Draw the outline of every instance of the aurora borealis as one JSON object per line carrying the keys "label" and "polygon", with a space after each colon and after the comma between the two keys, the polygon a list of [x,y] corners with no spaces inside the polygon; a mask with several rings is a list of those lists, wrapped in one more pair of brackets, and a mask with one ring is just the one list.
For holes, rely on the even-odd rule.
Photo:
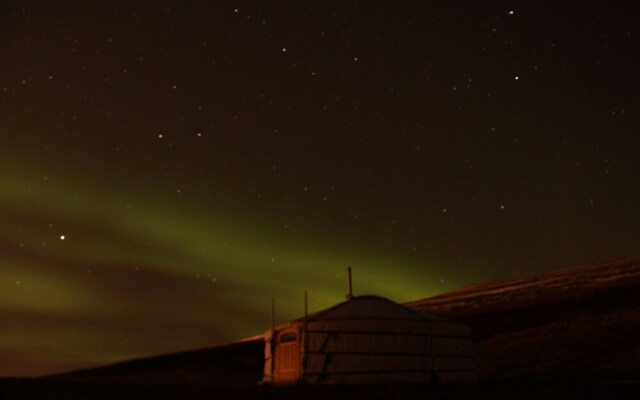
{"label": "aurora borealis", "polygon": [[355,294],[380,294],[402,303],[478,282],[636,254],[640,235],[640,144],[638,6],[624,3],[588,2],[537,5],[512,2],[281,2],[15,2],[0,6],[0,376],[39,375],[143,356],[215,345],[257,334],[270,327],[270,298],[275,297],[279,322],[301,315],[304,289],[309,290],[312,312],[344,299],[346,267],[353,267]]}

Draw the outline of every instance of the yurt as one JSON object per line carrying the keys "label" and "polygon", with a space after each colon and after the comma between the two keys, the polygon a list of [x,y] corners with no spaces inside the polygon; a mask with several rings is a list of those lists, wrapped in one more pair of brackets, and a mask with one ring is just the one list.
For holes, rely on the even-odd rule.
{"label": "yurt", "polygon": [[265,359],[263,383],[277,385],[306,384],[352,384],[422,382],[454,383],[469,382],[475,380],[475,373],[470,329],[462,324],[423,314],[378,296],[349,296],[347,301],[325,310],[294,321],[276,326],[265,333]]}

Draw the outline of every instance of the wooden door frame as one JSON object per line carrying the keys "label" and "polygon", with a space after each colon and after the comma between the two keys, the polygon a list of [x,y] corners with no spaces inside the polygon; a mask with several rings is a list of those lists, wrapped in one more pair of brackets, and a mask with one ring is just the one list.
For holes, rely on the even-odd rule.
{"label": "wooden door frame", "polygon": [[[274,366],[273,375],[275,384],[292,384],[296,383],[302,378],[302,331],[300,327],[294,325],[283,329],[277,332],[274,336]],[[279,367],[283,356],[288,356],[292,358],[289,361],[292,368],[284,369]],[[290,342],[280,343],[281,337],[291,333],[296,333],[296,339]],[[288,350],[294,354],[287,354]]]}

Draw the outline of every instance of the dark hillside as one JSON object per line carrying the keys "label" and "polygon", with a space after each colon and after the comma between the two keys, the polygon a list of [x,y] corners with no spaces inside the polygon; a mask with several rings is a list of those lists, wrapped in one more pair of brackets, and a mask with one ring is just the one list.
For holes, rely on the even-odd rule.
{"label": "dark hillside", "polygon": [[505,280],[472,286],[408,304],[415,309],[466,322],[474,331],[480,379],[527,378],[575,378],[601,380],[640,379],[640,265],[640,258],[632,258],[560,270],[541,275]]}
{"label": "dark hillside", "polygon": [[69,372],[40,378],[54,381],[94,382],[96,381],[125,383],[130,382],[150,384],[195,384],[233,386],[238,386],[257,383],[262,377],[264,344],[263,340],[258,340],[231,344],[212,348],[195,350],[126,361],[96,368]]}

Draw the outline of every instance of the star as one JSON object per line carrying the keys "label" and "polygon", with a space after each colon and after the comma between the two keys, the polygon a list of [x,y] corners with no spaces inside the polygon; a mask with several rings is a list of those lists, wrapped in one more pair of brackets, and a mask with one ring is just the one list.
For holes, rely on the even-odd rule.
{"label": "star", "polygon": [[65,238],[65,235],[60,235],[59,239],[60,237],[60,240],[65,240],[66,236]]}

